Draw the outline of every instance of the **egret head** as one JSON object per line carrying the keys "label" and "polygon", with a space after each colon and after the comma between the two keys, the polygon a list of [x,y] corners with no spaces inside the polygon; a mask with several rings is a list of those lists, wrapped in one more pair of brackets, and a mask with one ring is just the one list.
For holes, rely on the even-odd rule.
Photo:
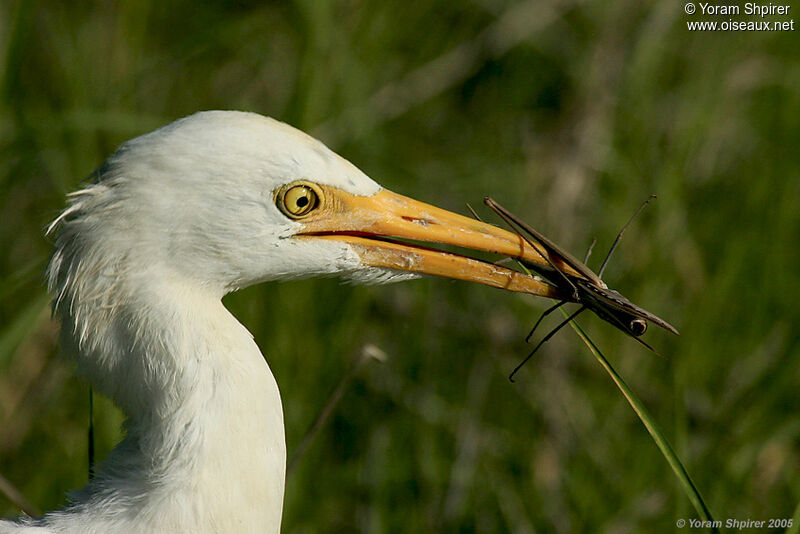
{"label": "egret head", "polygon": [[[560,298],[558,290],[536,278],[493,264],[419,245],[419,241],[457,246],[524,258],[530,262],[543,262],[543,255],[515,234],[387,191],[319,142],[285,124],[252,113],[216,112],[199,113],[127,142],[97,170],[87,187],[70,195],[70,204],[49,228],[57,237],[48,273],[55,311],[62,320],[62,345],[78,356],[78,369],[130,413],[152,404],[148,396],[165,388],[149,390],[135,384],[168,384],[167,376],[181,376],[181,362],[152,361],[149,356],[192,341],[168,325],[214,307],[225,293],[263,280],[338,275],[357,282],[378,283],[427,274],[458,278],[501,288]],[[141,357],[123,357],[137,346]]]}
{"label": "egret head", "polygon": [[198,113],[125,143],[94,175],[91,185],[71,195],[71,204],[51,227],[60,229],[50,275],[56,291],[88,270],[109,277],[146,274],[184,278],[221,294],[262,280],[337,274],[361,282],[383,282],[424,274],[450,276],[533,293],[548,292],[533,279],[493,265],[407,243],[395,242],[393,238],[443,243],[543,261],[540,255],[515,234],[386,191],[353,165],[311,137],[283,123],[252,113],[215,111]]}

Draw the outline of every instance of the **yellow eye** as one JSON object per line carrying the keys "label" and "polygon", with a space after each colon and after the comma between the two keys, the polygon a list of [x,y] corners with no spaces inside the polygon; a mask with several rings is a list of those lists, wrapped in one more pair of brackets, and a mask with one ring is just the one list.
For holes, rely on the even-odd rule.
{"label": "yellow eye", "polygon": [[319,197],[316,191],[310,185],[300,184],[294,184],[286,187],[279,192],[277,200],[278,206],[284,214],[292,218],[300,218],[305,216],[315,209],[319,203]]}

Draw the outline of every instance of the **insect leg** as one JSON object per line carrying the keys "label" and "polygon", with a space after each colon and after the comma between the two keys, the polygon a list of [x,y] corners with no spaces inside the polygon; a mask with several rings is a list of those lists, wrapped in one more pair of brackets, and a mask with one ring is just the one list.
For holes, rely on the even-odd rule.
{"label": "insect leg", "polygon": [[95,460],[95,441],[94,436],[95,432],[94,423],[94,408],[93,389],[91,385],[89,387],[89,417],[87,437],[88,447],[88,480],[90,481],[94,478]]}
{"label": "insect leg", "polygon": [[469,210],[474,218],[479,221],[484,222],[483,220],[478,214],[472,207],[469,203],[466,203],[466,205]]}
{"label": "insect leg", "polygon": [[541,346],[563,327],[579,315],[579,314],[587,308],[584,305],[572,314],[549,333],[540,341],[529,355],[513,370],[509,376],[509,381],[514,382],[513,378],[519,370],[537,351]]}
{"label": "insect leg", "polygon": [[566,303],[568,301],[561,301],[544,311],[526,337],[524,342],[528,343],[538,326],[545,317]]}

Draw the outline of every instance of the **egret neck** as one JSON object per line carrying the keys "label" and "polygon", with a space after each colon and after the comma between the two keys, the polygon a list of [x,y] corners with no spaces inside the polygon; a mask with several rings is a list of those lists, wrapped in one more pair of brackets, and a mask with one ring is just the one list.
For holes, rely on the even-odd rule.
{"label": "egret neck", "polygon": [[[281,520],[286,458],[282,409],[277,384],[250,333],[222,306],[221,292],[211,291],[198,283],[152,270],[116,284],[115,299],[102,312],[105,320],[84,318],[100,328],[87,333],[82,345],[95,349],[78,352],[78,365],[104,393],[110,396],[127,414],[125,439],[98,468],[95,480],[73,497],[77,504],[65,510],[61,520],[73,517],[80,532],[278,532]],[[107,369],[106,365],[125,365],[125,369]],[[128,351],[122,359],[115,351]]]}

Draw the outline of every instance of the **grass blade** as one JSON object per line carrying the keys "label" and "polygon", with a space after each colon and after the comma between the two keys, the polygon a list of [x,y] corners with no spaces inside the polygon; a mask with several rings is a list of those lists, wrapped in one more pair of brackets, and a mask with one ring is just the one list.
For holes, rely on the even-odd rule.
{"label": "grass blade", "polygon": [[[660,450],[673,471],[687,497],[693,505],[699,516],[703,521],[714,522],[712,515],[687,471],[668,441],[656,423],[654,419],[646,409],[641,401],[629,387],[583,330],[576,322],[572,321],[570,325],[584,342],[601,365],[611,377],[642,422]],[[710,527],[711,532],[720,532],[716,527]],[[566,317],[567,313],[562,309],[561,311]]]}
{"label": "grass blade", "polygon": [[796,534],[800,533],[800,503],[796,506],[793,516],[792,525],[786,530],[786,534]]}
{"label": "grass blade", "polygon": [[349,386],[356,374],[363,364],[372,359],[384,362],[387,357],[384,351],[372,344],[365,345],[355,363],[348,372],[344,375],[315,420],[303,438],[288,462],[286,470],[287,477],[291,475],[298,462],[314,438],[320,431],[326,423]]}
{"label": "grass blade", "polygon": [[[572,320],[569,324],[584,342],[601,365],[611,377],[640,419],[660,450],[673,471],[687,497],[693,505],[701,519],[713,524],[713,518],[703,499],[687,471],[670,444],[654,420],[641,401],[634,393],[576,321]],[[519,265],[528,276],[532,276],[531,272],[518,260]],[[569,318],[569,313],[561,307],[561,312],[565,318]],[[717,527],[709,527],[712,532],[720,532]],[[800,504],[797,509],[800,511]],[[589,251],[594,246],[594,242]]]}
{"label": "grass blade", "polygon": [[30,517],[41,517],[41,513],[38,508],[29,502],[15,486],[2,475],[0,473],[0,494],[4,495],[12,503]]}

